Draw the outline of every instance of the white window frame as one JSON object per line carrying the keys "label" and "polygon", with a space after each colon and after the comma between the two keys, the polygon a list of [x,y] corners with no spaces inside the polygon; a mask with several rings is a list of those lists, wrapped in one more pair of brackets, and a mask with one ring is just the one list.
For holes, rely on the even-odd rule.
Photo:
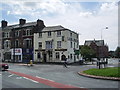
{"label": "white window frame", "polygon": [[39,38],[42,38],[42,32],[39,33]]}
{"label": "white window frame", "polygon": [[57,48],[61,48],[61,41],[57,41]]}
{"label": "white window frame", "polygon": [[57,37],[60,37],[61,35],[61,31],[57,31]]}
{"label": "white window frame", "polygon": [[48,37],[51,37],[52,34],[50,30],[48,33]]}
{"label": "white window frame", "polygon": [[58,52],[56,52],[56,59],[60,59],[60,53]]}
{"label": "white window frame", "polygon": [[[38,42],[38,48],[42,49],[42,42]],[[40,46],[41,46],[41,47],[40,48]]]}

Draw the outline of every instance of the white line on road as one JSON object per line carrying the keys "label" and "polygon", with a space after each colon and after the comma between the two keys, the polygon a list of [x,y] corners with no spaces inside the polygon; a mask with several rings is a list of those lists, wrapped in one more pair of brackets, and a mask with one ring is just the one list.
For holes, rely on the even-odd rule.
{"label": "white line on road", "polygon": [[16,79],[22,79],[22,77],[16,77]]}
{"label": "white line on road", "polygon": [[47,80],[54,82],[55,82],[55,81],[48,79],[41,77],[37,76],[35,77]]}
{"label": "white line on road", "polygon": [[11,77],[15,74],[12,74],[7,77]]}
{"label": "white line on road", "polygon": [[33,82],[38,83],[40,82],[38,82],[33,80],[25,77],[22,77]]}

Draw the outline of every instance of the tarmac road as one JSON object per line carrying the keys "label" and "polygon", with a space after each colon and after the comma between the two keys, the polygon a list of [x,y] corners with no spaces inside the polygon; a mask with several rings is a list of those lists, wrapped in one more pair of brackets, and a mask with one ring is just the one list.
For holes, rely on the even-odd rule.
{"label": "tarmac road", "polygon": [[[25,66],[27,65],[17,64],[8,64],[10,65],[10,69],[9,70],[22,73],[35,77],[42,78],[47,80],[52,81],[66,85],[70,85],[81,88],[110,88],[115,89],[113,88],[118,88],[118,81],[105,80],[89,78],[82,76],[78,75],[77,73],[78,71],[82,71],[91,68],[96,68],[96,65],[83,65],[71,66],[71,65],[66,68],[61,65],[51,65],[43,64],[35,65],[31,67]],[[2,87],[5,88],[53,88],[52,86],[46,85],[42,83],[38,83],[34,81],[29,80],[20,76],[13,74],[7,71],[3,72],[2,73]],[[112,66],[114,66],[113,64]]]}

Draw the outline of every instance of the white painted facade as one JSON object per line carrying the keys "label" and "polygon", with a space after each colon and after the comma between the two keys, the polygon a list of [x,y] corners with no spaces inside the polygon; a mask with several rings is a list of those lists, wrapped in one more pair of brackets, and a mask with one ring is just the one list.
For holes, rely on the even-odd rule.
{"label": "white painted facade", "polygon": [[79,50],[79,35],[77,33],[65,28],[61,26],[53,26],[49,27],[45,27],[42,31],[43,32],[38,33],[34,33],[34,61],[37,62],[62,62],[61,60],[61,56],[64,54],[66,57],[68,62],[75,62],[79,60],[80,56],[81,55],[75,55],[75,51],[73,50]]}

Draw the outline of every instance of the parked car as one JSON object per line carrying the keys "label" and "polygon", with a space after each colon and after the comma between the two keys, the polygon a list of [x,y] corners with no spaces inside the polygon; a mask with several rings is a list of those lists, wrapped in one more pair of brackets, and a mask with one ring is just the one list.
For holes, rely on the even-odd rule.
{"label": "parked car", "polygon": [[0,64],[1,69],[4,70],[8,69],[9,67],[9,65],[7,64],[2,64],[4,63]]}

